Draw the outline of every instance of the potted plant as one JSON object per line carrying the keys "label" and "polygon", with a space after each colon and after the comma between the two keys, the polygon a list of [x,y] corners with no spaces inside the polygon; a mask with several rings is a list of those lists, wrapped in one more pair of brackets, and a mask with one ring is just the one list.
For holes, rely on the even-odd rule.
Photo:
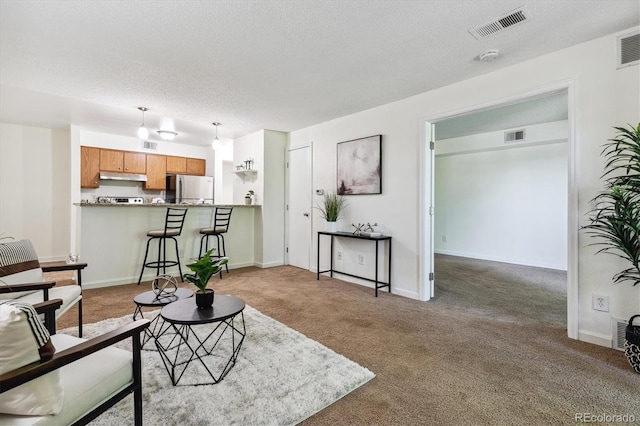
{"label": "potted plant", "polygon": [[327,231],[332,232],[336,232],[337,228],[336,222],[341,216],[346,206],[346,199],[342,196],[334,192],[332,192],[324,195],[323,203],[316,207],[321,213],[322,217],[327,221]]}
{"label": "potted plant", "polygon": [[[584,227],[591,236],[601,238],[594,245],[604,246],[596,253],[611,253],[629,262],[631,266],[613,275],[614,283],[629,281],[636,287],[640,282],[640,123],[635,127],[629,125],[629,128],[615,127],[618,134],[605,145],[602,153],[606,159],[603,177],[605,181],[605,190],[593,199],[596,207],[591,213],[590,223]],[[634,319],[640,318],[640,315],[635,315],[630,318],[626,331],[625,353],[630,363],[636,372],[640,373],[640,325],[633,325]]]}
{"label": "potted plant", "polygon": [[252,204],[252,200],[255,194],[253,190],[249,190],[245,196],[245,203],[246,205],[250,205]]}
{"label": "potted plant", "polygon": [[195,285],[198,289],[195,294],[196,303],[199,309],[206,309],[212,306],[214,299],[214,289],[207,288],[207,284],[211,277],[220,272],[223,265],[228,264],[228,257],[223,257],[212,259],[211,255],[213,248],[205,253],[202,257],[195,262],[187,265],[186,266],[196,274],[185,274],[184,278],[191,283]]}

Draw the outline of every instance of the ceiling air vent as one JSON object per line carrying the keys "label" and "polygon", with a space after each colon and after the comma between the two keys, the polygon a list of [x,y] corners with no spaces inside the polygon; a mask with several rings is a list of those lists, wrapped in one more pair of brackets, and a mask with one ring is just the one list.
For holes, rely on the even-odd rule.
{"label": "ceiling air vent", "polygon": [[502,16],[470,30],[468,31],[477,39],[481,39],[532,19],[530,12],[523,7],[521,7]]}
{"label": "ceiling air vent", "polygon": [[504,133],[504,142],[507,143],[511,143],[520,142],[524,141],[525,137],[525,129],[522,129],[518,130],[508,131]]}
{"label": "ceiling air vent", "polygon": [[157,143],[155,142],[148,141],[144,141],[143,144],[143,148],[146,149],[157,150]]}
{"label": "ceiling air vent", "polygon": [[640,31],[636,31],[619,36],[617,39],[617,62],[618,60],[617,67],[618,69],[640,64]]}

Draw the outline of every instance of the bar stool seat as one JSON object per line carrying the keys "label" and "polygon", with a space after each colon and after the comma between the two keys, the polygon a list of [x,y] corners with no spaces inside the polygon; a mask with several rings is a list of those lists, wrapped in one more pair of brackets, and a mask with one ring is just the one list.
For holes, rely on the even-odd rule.
{"label": "bar stool seat", "polygon": [[[175,237],[180,236],[183,227],[187,209],[167,208],[164,229],[148,231],[146,235],[149,238],[146,245],[145,254],[141,271],[138,282],[140,285],[145,268],[156,268],[156,276],[160,275],[160,271],[162,268],[162,273],[166,274],[166,267],[178,266],[181,281],[183,281],[182,271],[179,259],[178,243]],[[158,240],[158,256],[156,261],[147,262],[150,243],[156,239]],[[166,254],[166,239],[170,239],[174,241],[176,255],[175,260],[168,260]]]}
{"label": "bar stool seat", "polygon": [[[224,235],[228,230],[233,207],[216,207],[212,227],[201,228],[198,233],[202,235],[200,243],[199,257],[209,250],[209,237],[212,236],[216,237],[216,246],[217,250],[216,254],[212,254],[211,257],[226,257],[226,252],[224,239]],[[225,264],[226,273],[229,273],[228,264]],[[222,270],[219,275],[222,279]]]}

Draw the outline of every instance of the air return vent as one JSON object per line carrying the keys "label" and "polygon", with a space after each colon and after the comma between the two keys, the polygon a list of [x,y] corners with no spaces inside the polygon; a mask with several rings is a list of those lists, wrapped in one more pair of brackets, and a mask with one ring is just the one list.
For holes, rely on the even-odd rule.
{"label": "air return vent", "polygon": [[617,67],[618,69],[640,64],[640,31],[636,31],[619,36],[617,39]]}
{"label": "air return vent", "polygon": [[157,143],[155,142],[148,141],[144,141],[143,144],[143,148],[147,149],[156,150],[157,150]]}
{"label": "air return vent", "polygon": [[626,328],[628,321],[621,319],[616,318],[612,318],[612,334],[613,338],[612,344],[613,348],[619,350],[624,351]]}
{"label": "air return vent", "polygon": [[525,140],[525,129],[521,129],[519,130],[508,131],[504,133],[504,142],[506,143],[510,143],[521,142]]}
{"label": "air return vent", "polygon": [[469,30],[470,33],[477,39],[481,39],[527,21],[531,19],[531,15],[529,11],[523,7],[522,7],[477,27]]}

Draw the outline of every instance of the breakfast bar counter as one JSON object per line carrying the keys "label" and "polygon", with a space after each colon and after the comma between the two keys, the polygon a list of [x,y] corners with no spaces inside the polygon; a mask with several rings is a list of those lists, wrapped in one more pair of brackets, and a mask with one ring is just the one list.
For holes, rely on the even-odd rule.
{"label": "breakfast bar counter", "polygon": [[[180,260],[183,272],[188,271],[187,264],[195,260],[198,255],[200,240],[199,229],[211,226],[213,214],[217,205],[207,204],[126,204],[104,203],[76,203],[76,207],[80,228],[77,233],[77,251],[81,258],[90,265],[83,274],[84,288],[92,288],[137,282],[143,261],[148,231],[164,229],[166,207],[188,209],[181,235],[177,237]],[[225,237],[226,249],[230,268],[254,266],[254,238],[255,216],[260,214],[260,205],[220,205],[220,207],[233,207],[229,229]],[[149,281],[155,277],[154,270],[147,269],[142,281]],[[149,253],[150,259],[156,256],[157,244],[152,244]],[[168,274],[179,275],[178,267],[166,269]]]}

